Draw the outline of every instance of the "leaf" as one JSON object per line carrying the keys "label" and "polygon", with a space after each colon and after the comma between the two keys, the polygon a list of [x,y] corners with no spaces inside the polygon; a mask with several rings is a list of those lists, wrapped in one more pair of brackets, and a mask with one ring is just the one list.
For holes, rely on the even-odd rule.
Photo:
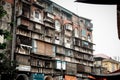
{"label": "leaf", "polygon": [[7,13],[6,9],[5,11],[3,7],[4,6],[0,6],[0,18],[4,17]]}

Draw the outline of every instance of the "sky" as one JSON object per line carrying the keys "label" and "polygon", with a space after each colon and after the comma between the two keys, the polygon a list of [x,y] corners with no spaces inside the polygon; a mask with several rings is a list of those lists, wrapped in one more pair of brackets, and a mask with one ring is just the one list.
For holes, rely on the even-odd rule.
{"label": "sky", "polygon": [[116,56],[120,56],[120,40],[118,39],[117,22],[117,12],[116,7],[117,9],[116,5],[101,5],[91,4],[81,3],[73,2],[76,0],[50,0],[60,5],[74,13],[82,17],[88,18],[88,19],[92,20],[93,26],[93,43],[95,44],[94,46],[94,50],[95,48],[94,54],[105,54],[113,58]]}

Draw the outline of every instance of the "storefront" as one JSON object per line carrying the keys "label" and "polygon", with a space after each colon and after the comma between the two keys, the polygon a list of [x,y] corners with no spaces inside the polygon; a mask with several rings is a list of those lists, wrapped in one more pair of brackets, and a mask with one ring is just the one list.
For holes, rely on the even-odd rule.
{"label": "storefront", "polygon": [[38,73],[33,73],[31,76],[31,80],[44,80],[44,74]]}
{"label": "storefront", "polygon": [[76,80],[78,79],[74,76],[65,75],[65,80]]}
{"label": "storefront", "polygon": [[119,80],[120,78],[120,72],[116,73],[106,74],[94,75],[96,74],[91,74],[91,76],[87,76],[91,79],[89,80]]}

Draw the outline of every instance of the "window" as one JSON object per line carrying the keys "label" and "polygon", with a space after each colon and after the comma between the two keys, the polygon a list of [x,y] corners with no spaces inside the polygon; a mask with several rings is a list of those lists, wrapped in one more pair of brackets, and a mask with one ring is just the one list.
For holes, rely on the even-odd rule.
{"label": "window", "polygon": [[49,61],[45,61],[45,68],[50,68],[50,62]]}
{"label": "window", "polygon": [[112,72],[115,71],[115,64],[111,64],[112,66]]}
{"label": "window", "polygon": [[28,18],[29,18],[30,14],[30,7],[27,5],[23,4],[22,12],[22,16],[23,15]]}
{"label": "window", "polygon": [[70,15],[69,12],[64,12],[63,10],[62,17],[63,19],[71,21],[72,20],[72,16],[70,12]]}
{"label": "window", "polygon": [[34,20],[38,22],[40,22],[42,19],[42,14],[38,9],[34,11]]}
{"label": "window", "polygon": [[75,38],[74,41],[74,45],[80,46],[80,40]]}
{"label": "window", "polygon": [[73,54],[71,50],[65,49],[65,52],[66,56],[72,56]]}
{"label": "window", "polygon": [[65,43],[70,43],[71,42],[70,37],[65,37]]}
{"label": "window", "polygon": [[84,47],[88,47],[89,45],[89,43],[84,41],[82,43],[83,48]]}
{"label": "window", "polygon": [[37,24],[35,24],[35,29],[41,30],[41,25]]}
{"label": "window", "polygon": [[90,34],[88,34],[88,40],[92,39],[91,38]]}
{"label": "window", "polygon": [[37,51],[37,44],[36,40],[33,40],[32,43],[32,52],[36,53]]}
{"label": "window", "polygon": [[35,60],[37,61],[37,65],[38,67],[42,67],[42,61],[40,60]]}
{"label": "window", "polygon": [[35,11],[35,17],[38,18],[39,18],[39,12],[37,11]]}
{"label": "window", "polygon": [[60,16],[60,12],[59,8],[55,7],[53,9],[53,14],[59,16]]}
{"label": "window", "polygon": [[87,37],[89,42],[93,41],[92,40],[91,35],[89,33]]}
{"label": "window", "polygon": [[82,36],[86,36],[86,30],[84,29],[82,29]]}
{"label": "window", "polygon": [[77,28],[75,28],[74,33],[75,37],[79,37],[79,32]]}
{"label": "window", "polygon": [[61,26],[60,21],[56,20],[55,21],[55,28],[58,32],[59,31],[61,30]]}

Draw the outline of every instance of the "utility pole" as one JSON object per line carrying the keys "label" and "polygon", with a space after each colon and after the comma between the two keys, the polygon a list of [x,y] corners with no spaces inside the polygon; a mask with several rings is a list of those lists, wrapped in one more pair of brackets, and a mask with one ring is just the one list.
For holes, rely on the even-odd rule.
{"label": "utility pole", "polygon": [[[12,44],[11,55],[11,61],[14,61],[14,54],[16,42],[16,4],[17,0],[14,0],[13,11],[13,20],[12,33],[12,42],[11,46]],[[11,66],[13,66],[13,63],[11,63]]]}

